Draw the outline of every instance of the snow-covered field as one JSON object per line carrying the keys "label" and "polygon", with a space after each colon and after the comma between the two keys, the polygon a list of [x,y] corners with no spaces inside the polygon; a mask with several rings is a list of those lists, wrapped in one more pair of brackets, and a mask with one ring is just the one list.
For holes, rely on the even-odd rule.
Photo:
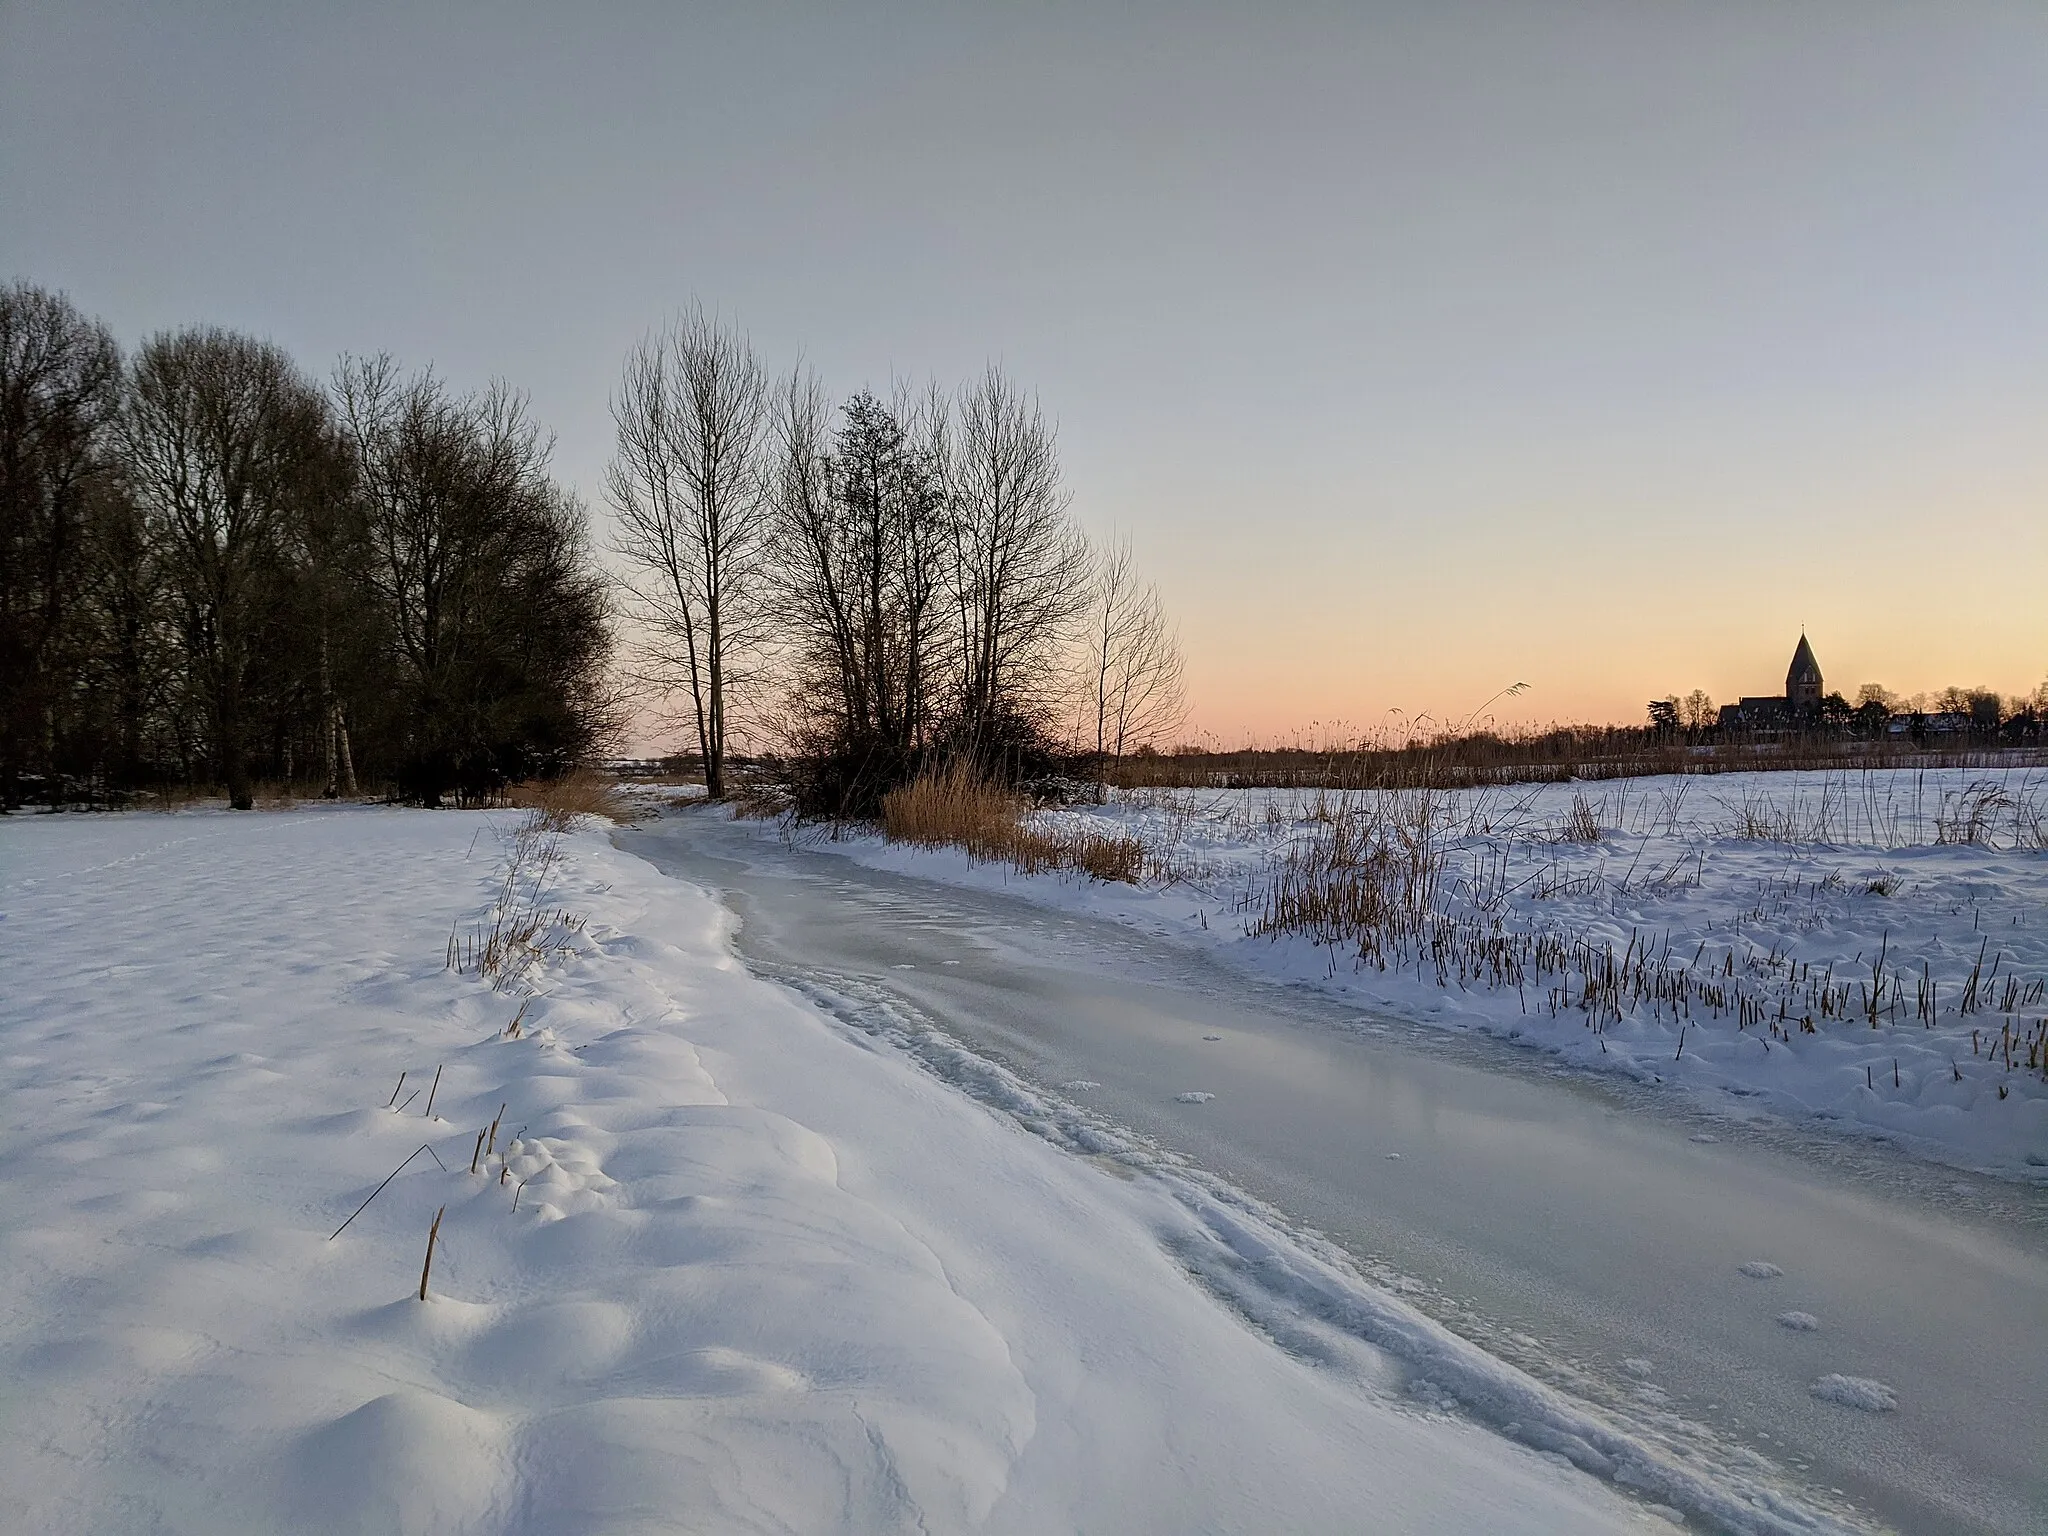
{"label": "snow-covered field", "polygon": [[[512,816],[347,808],[0,819],[0,1363],[0,1526],[11,1532],[451,1532],[1252,1530],[1586,1531],[1650,1526],[1656,1514],[1564,1464],[1566,1457],[1659,1496],[1688,1492],[1565,1402],[1379,1294],[1357,1291],[1406,1354],[1279,1348],[1198,1278],[1203,1251],[1325,1287],[1354,1281],[1272,1243],[1246,1212],[1208,1220],[1164,1182],[1070,1155],[734,963],[723,909],[581,828],[561,840],[542,891],[514,890],[549,952],[503,986],[446,966],[492,934]],[[1545,1456],[1419,1402],[1408,1373],[1425,1362],[1466,1401],[1493,1393],[1552,1448]],[[1743,1529],[1804,1528],[1762,1506],[1729,1503]],[[437,1212],[429,1301],[415,1299]]]}
{"label": "snow-covered field", "polygon": [[[1734,1116],[1774,1113],[1807,1125],[1887,1138],[1920,1155],[2025,1181],[2048,1179],[2048,769],[1696,776],[1386,796],[1273,790],[1124,792],[1109,804],[1040,813],[1045,819],[1142,838],[1154,876],[1138,887],[1018,874],[959,855],[850,837],[831,846],[871,865],[1013,892],[1175,936],[1270,977],[1338,990],[1381,1012],[1517,1040],[1579,1065],[1691,1091],[1699,1105]],[[1425,835],[1443,861],[1428,904],[1446,944],[1396,946],[1363,961],[1358,946],[1255,933],[1276,862],[1324,837],[1345,816],[1378,825],[1396,849]]]}

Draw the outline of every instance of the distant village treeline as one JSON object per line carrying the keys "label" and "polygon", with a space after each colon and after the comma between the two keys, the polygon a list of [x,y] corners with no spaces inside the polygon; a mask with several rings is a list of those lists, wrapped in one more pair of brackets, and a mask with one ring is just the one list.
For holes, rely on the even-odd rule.
{"label": "distant village treeline", "polygon": [[1651,702],[1647,708],[1652,729],[1667,734],[1682,732],[1699,740],[1744,740],[1819,737],[2026,744],[2039,742],[2048,726],[2048,681],[2026,696],[2003,696],[1987,687],[1950,687],[1931,694],[1902,697],[1878,683],[1861,684],[1854,700],[1829,690],[1808,638],[1802,633],[1789,664],[1783,693],[1743,697],[1737,702],[1718,706],[1702,690]]}
{"label": "distant village treeline", "polygon": [[1449,723],[1409,720],[1398,731],[1299,745],[1225,750],[1190,744],[1168,752],[1139,751],[1115,766],[1110,778],[1126,786],[1341,788],[1415,788],[1766,770],[2006,766],[2048,761],[2048,682],[2028,696],[2004,697],[1986,688],[1953,688],[1915,699],[1902,699],[1876,684],[1862,685],[1854,702],[1828,689],[1809,641],[1801,636],[1781,693],[1749,696],[1718,707],[1703,691],[1650,702],[1645,725],[1558,725],[1503,728],[1475,717]]}

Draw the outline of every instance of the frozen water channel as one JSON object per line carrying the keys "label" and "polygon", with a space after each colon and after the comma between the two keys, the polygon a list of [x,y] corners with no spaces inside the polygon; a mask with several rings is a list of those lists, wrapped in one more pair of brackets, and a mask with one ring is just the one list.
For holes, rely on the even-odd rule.
{"label": "frozen water channel", "polygon": [[820,848],[790,848],[716,816],[686,813],[619,836],[620,845],[721,894],[743,920],[737,946],[749,965],[848,1008],[890,1007],[1242,1189],[1347,1250],[1362,1268],[1443,1323],[1650,1439],[1795,1490],[1809,1504],[1905,1531],[2036,1531],[2048,1527],[2048,1348],[2048,1194],[1912,1162],[1881,1147],[1707,1120],[1625,1084],[1556,1071],[1536,1052],[1373,1020],[1332,1000],[1256,982],[1144,934],[998,896],[861,868]]}

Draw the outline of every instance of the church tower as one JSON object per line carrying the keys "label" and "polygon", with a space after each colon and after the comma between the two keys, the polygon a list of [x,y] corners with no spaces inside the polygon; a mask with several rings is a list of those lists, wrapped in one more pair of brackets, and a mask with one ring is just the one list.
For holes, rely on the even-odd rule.
{"label": "church tower", "polygon": [[1806,636],[1802,633],[1789,668],[1786,683],[1786,705],[1789,712],[1795,715],[1814,713],[1819,708],[1823,691],[1822,674]]}

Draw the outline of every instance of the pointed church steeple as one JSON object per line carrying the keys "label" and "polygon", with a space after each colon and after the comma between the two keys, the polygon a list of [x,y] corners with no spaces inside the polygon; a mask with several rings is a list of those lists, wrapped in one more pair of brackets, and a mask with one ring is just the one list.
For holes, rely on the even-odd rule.
{"label": "pointed church steeple", "polygon": [[1788,707],[1795,712],[1818,709],[1824,688],[1822,674],[1807,638],[1802,632],[1788,670],[1786,685],[1786,699]]}

